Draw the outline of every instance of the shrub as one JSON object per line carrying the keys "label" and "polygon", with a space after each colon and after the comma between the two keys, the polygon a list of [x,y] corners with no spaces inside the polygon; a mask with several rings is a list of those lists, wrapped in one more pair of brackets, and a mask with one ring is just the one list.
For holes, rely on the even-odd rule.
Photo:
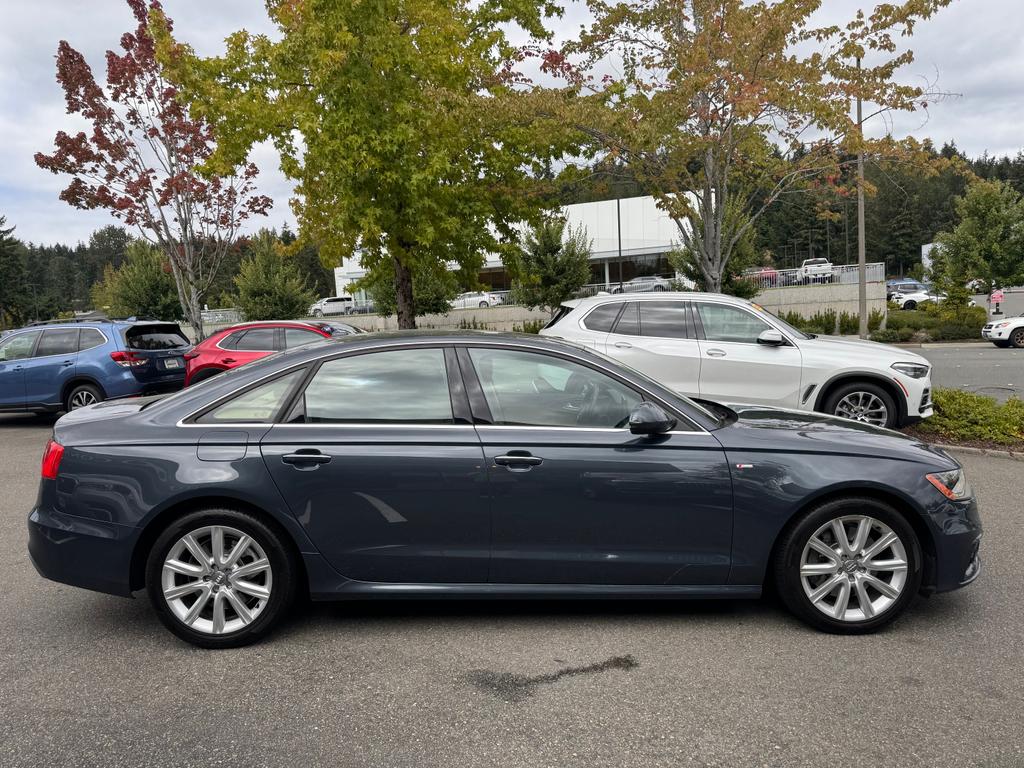
{"label": "shrub", "polygon": [[533,334],[538,334],[541,329],[545,326],[547,321],[543,319],[537,319],[533,320],[526,320],[521,324],[514,324],[513,329],[514,332]]}
{"label": "shrub", "polygon": [[870,338],[874,341],[884,343],[905,343],[910,341],[916,332],[909,328],[903,328],[897,329],[889,328],[885,330],[878,329],[870,333]]}
{"label": "shrub", "polygon": [[951,389],[936,388],[933,393],[935,412],[932,417],[921,422],[915,429],[920,433],[954,442],[967,442],[971,441],[1011,445],[1024,441],[1024,401],[1015,397],[1002,404],[991,397],[975,393]]}

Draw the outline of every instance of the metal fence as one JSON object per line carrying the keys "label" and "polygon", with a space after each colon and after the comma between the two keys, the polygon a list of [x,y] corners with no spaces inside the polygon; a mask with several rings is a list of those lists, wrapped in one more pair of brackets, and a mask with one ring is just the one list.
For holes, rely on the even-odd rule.
{"label": "metal fence", "polygon": [[[742,277],[763,289],[801,286],[806,285],[835,283],[842,284],[857,284],[858,278],[858,265],[832,265],[825,274],[815,274],[798,268],[781,270],[768,267],[745,272]],[[866,282],[885,282],[885,263],[868,263],[866,267]]]}

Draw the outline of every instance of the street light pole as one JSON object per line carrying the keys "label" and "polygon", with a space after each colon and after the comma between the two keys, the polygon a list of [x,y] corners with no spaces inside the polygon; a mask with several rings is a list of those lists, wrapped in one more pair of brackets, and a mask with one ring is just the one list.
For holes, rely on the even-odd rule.
{"label": "street light pole", "polygon": [[[858,230],[858,298],[859,320],[859,334],[861,338],[866,338],[868,334],[867,300],[866,293],[866,260],[865,237],[864,186],[863,120],[862,113],[862,100],[858,87],[857,104],[857,116],[858,136],[862,145],[858,148],[857,169],[858,182],[857,187],[858,218],[857,222]],[[861,67],[861,60],[858,56],[857,61],[858,72]]]}

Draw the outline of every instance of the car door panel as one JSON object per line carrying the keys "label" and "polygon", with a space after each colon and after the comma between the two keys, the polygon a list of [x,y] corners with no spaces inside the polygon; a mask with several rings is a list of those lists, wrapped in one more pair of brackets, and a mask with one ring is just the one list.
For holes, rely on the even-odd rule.
{"label": "car door panel", "polygon": [[44,331],[38,343],[33,357],[24,361],[25,401],[27,405],[55,405],[61,403],[64,388],[74,376],[78,354],[78,341],[79,329],[48,329]]}
{"label": "car door panel", "polygon": [[30,359],[41,332],[35,330],[8,335],[0,340],[0,347],[3,351],[3,355],[0,359],[0,408],[8,409],[23,408],[26,402],[25,363]]}
{"label": "car door panel", "polygon": [[[606,354],[646,374],[673,391],[690,396],[698,396],[701,366],[703,362],[699,345],[692,331],[692,320],[687,302],[652,301],[636,301],[627,306],[606,341]],[[643,322],[651,306],[678,305],[678,327],[674,335],[654,335]]]}
{"label": "car door panel", "polygon": [[[732,531],[732,503],[729,473],[723,450],[709,433],[638,437],[625,430],[525,429],[482,426],[478,427],[487,457],[493,516],[491,581],[498,583],[573,584],[724,584],[728,580]],[[541,462],[528,468],[496,464],[495,458],[528,454]]]}

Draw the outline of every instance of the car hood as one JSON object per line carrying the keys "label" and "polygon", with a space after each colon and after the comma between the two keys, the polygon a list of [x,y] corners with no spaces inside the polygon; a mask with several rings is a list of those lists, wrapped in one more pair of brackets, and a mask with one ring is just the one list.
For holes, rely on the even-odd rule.
{"label": "car hood", "polygon": [[735,413],[735,418],[714,433],[726,449],[760,450],[777,453],[820,453],[824,454],[879,457],[915,461],[939,468],[955,468],[960,465],[942,449],[909,435],[859,422],[818,413],[747,404],[728,404],[727,407]]}
{"label": "car hood", "polygon": [[890,358],[894,361],[913,362],[930,365],[926,358],[902,348],[873,341],[849,337],[825,335],[818,335],[813,338],[799,341],[801,348],[812,349],[819,348],[842,349],[844,354],[861,355],[870,359],[877,364],[883,362],[883,358]]}

